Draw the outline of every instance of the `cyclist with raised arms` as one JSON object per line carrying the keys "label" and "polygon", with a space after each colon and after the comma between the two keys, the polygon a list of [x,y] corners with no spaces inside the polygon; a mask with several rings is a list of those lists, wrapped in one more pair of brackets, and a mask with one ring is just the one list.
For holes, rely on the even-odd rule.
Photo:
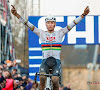
{"label": "cyclist with raised arms", "polygon": [[[41,63],[40,69],[40,73],[48,73],[46,74],[50,73],[49,70],[52,69],[51,74],[61,74],[61,64],[60,60],[61,46],[63,36],[67,33],[77,24],[89,13],[89,7],[87,6],[82,15],[78,17],[74,20],[68,25],[64,28],[61,29],[57,31],[54,31],[54,29],[56,25],[56,18],[51,16],[50,16],[45,19],[45,23],[47,28],[47,31],[44,31],[36,27],[27,20],[20,16],[17,12],[14,6],[12,4],[12,8],[11,10],[12,14],[18,18],[22,23],[30,28],[32,32],[38,35],[41,41],[41,45],[42,49],[43,59]],[[53,76],[52,79],[53,86],[53,90],[59,90],[59,77],[55,76]],[[46,76],[40,76],[40,83],[39,90],[44,90],[45,86]]]}

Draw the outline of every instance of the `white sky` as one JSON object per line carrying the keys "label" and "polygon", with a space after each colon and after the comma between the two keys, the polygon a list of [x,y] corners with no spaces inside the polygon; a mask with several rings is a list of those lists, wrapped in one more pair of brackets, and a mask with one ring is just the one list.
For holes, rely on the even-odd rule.
{"label": "white sky", "polygon": [[[40,16],[45,15],[51,15],[49,14],[54,15],[78,15],[82,14],[84,10],[87,5],[90,7],[90,11],[89,15],[100,15],[100,0],[40,0]],[[10,4],[13,4],[14,0],[10,0]],[[38,0],[32,0],[37,3]],[[30,3],[27,4],[31,4],[28,0],[26,1]]]}
{"label": "white sky", "polygon": [[90,11],[89,15],[100,15],[100,0],[40,0],[40,15],[50,15],[48,14],[55,15],[78,15],[82,14],[84,10],[87,5],[90,7]]}

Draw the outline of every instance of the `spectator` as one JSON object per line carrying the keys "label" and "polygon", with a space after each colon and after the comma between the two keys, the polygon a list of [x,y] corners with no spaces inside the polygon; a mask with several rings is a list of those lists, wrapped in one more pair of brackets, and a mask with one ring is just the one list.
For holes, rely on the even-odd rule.
{"label": "spectator", "polygon": [[59,90],[63,90],[64,86],[62,85],[60,85]]}
{"label": "spectator", "polygon": [[12,72],[13,78],[14,76],[17,72],[17,68],[16,67],[12,67]]}
{"label": "spectator", "polygon": [[5,63],[7,63],[7,67],[10,71],[11,70],[13,66],[13,62],[10,60],[6,60]]}
{"label": "spectator", "polygon": [[71,86],[69,82],[66,87],[65,86],[63,90],[71,90],[70,86]]}
{"label": "spectator", "polygon": [[3,75],[6,80],[6,87],[2,89],[5,90],[13,90],[13,80],[14,82],[11,72],[8,70],[4,70],[3,73]]}
{"label": "spectator", "polygon": [[35,90],[38,88],[38,83],[33,83],[33,86]]}
{"label": "spectator", "polygon": [[[38,88],[38,83],[34,83],[34,81],[29,78],[28,77],[26,74],[22,74],[22,77],[21,75],[17,73],[17,68],[15,67],[16,65],[16,61],[6,60],[4,63],[3,61],[1,65],[0,63],[0,90],[36,90],[37,86]],[[16,79],[13,79],[14,78]]]}
{"label": "spectator", "polygon": [[21,74],[18,74],[18,77],[21,77]]}
{"label": "spectator", "polygon": [[22,74],[22,79],[25,80],[27,79],[27,75],[26,74]]}
{"label": "spectator", "polygon": [[18,77],[16,78],[15,79],[15,80],[19,80],[19,86],[23,85],[21,84],[25,82],[23,81],[22,77]]}
{"label": "spectator", "polygon": [[9,67],[13,65],[13,64],[11,60],[6,60],[5,63],[7,63],[8,68]]}
{"label": "spectator", "polygon": [[[16,88],[22,90],[26,90],[25,87],[27,84],[27,82],[26,81],[22,81],[24,80],[20,77],[18,77],[14,79],[19,81],[19,83],[17,87],[16,87],[15,85],[14,90],[16,90]],[[16,83],[14,84],[16,85]]]}
{"label": "spectator", "polygon": [[3,77],[6,79],[13,79],[11,72],[8,70],[4,70],[3,73]]}
{"label": "spectator", "polygon": [[26,90],[31,90],[31,89],[33,85],[33,81],[29,78],[28,77],[26,88]]}
{"label": "spectator", "polygon": [[12,90],[15,90],[19,88],[19,80],[16,79],[18,78],[15,79],[13,85],[14,83],[14,89]]}
{"label": "spectator", "polygon": [[27,83],[26,90],[36,90],[38,87],[38,83],[36,83],[32,80],[29,78],[28,77]]}
{"label": "spectator", "polygon": [[25,80],[23,84],[22,82],[21,89],[26,90],[28,90],[26,88],[27,82]]}
{"label": "spectator", "polygon": [[0,79],[0,90],[3,90],[1,89],[6,87],[6,79],[2,76]]}
{"label": "spectator", "polygon": [[37,90],[38,88],[38,83],[33,83],[33,85],[31,89],[29,90]]}
{"label": "spectator", "polygon": [[6,79],[6,87],[2,90],[13,90],[14,86],[13,85],[14,80],[12,79]]}
{"label": "spectator", "polygon": [[18,73],[15,73],[14,78],[17,78],[18,77]]}

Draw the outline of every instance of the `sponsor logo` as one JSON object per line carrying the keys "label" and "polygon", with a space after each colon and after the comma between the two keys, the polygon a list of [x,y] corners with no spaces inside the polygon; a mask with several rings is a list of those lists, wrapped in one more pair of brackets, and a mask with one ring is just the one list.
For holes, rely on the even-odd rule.
{"label": "sponsor logo", "polygon": [[55,37],[47,37],[47,40],[51,41],[55,40]]}
{"label": "sponsor logo", "polygon": [[93,84],[100,84],[100,82],[98,81],[88,81],[87,84],[90,84],[88,85]]}

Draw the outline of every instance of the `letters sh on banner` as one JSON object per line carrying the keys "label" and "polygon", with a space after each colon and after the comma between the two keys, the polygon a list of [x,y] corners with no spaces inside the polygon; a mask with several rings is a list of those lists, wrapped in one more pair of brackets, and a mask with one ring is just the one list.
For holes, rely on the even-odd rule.
{"label": "letters sh on banner", "polygon": [[[86,44],[100,44],[100,16],[86,16],[81,22],[72,28],[72,30],[67,33],[63,38],[62,46],[63,45],[71,45]],[[30,30],[28,30],[29,46],[29,75],[31,79],[33,79],[36,71],[37,73],[39,70],[40,64],[42,59],[41,44],[40,46],[41,42],[39,39],[39,37]],[[76,18],[79,16],[56,16],[56,24],[55,31],[56,31],[67,26],[69,24]],[[47,30],[45,24],[45,18],[47,17],[41,16],[29,16],[29,19],[28,20],[38,28],[39,28],[45,31]]]}

